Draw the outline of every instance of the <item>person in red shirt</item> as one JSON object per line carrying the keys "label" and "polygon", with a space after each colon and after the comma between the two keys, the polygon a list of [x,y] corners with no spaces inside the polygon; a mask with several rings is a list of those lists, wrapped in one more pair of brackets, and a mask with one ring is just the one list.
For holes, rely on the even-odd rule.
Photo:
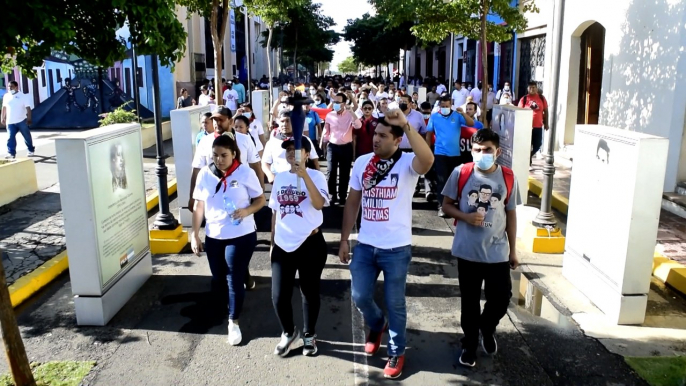
{"label": "person in red shirt", "polygon": [[539,95],[536,81],[530,81],[528,87],[528,94],[521,98],[517,107],[524,108],[528,108],[533,110],[532,136],[531,141],[532,148],[530,158],[530,166],[532,163],[533,156],[541,149],[543,141],[543,128],[548,131],[548,105],[546,99],[541,95]]}
{"label": "person in red shirt", "polygon": [[362,155],[373,152],[373,140],[376,127],[378,120],[372,116],[374,108],[373,102],[367,100],[362,103],[361,109],[363,114],[362,119],[362,126],[359,128],[355,128],[353,132],[354,138],[355,150],[354,159]]}

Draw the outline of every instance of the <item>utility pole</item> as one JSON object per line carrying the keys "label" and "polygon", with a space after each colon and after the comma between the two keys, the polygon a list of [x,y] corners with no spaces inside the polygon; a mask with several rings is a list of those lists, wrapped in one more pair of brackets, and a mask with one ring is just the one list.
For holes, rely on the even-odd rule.
{"label": "utility pole", "polygon": [[246,101],[251,101],[251,68],[252,54],[250,51],[250,39],[249,28],[250,20],[248,12],[246,7],[243,8],[245,27],[245,48],[246,54],[247,78],[247,84]]}
{"label": "utility pole", "polygon": [[4,345],[10,370],[16,386],[35,386],[36,384],[31,371],[30,366],[14,313],[10,298],[6,280],[5,271],[2,262],[2,257],[5,253],[0,250],[0,326]]}

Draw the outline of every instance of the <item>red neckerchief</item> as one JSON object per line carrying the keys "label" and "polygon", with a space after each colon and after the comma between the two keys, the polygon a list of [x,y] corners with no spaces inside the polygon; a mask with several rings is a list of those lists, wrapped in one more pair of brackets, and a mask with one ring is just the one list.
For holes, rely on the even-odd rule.
{"label": "red neckerchief", "polygon": [[226,179],[240,166],[240,162],[234,158],[232,163],[230,167],[223,173],[218,169],[214,163],[210,164],[210,169],[214,175],[220,178],[220,180],[217,185],[215,190],[215,194],[218,192],[222,184],[224,185],[224,192],[226,192],[227,184]]}
{"label": "red neckerchief", "polygon": [[402,151],[398,148],[389,160],[382,160],[378,155],[374,154],[368,163],[363,173],[363,188],[366,190],[370,190],[384,180],[387,175],[393,167],[398,162],[402,155]]}

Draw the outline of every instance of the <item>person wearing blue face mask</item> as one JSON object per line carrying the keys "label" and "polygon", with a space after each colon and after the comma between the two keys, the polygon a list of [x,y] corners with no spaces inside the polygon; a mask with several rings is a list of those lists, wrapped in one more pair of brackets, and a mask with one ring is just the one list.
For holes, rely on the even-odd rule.
{"label": "person wearing blue face mask", "polygon": [[430,139],[431,133],[435,133],[435,142],[434,146],[436,179],[437,183],[438,203],[438,214],[441,218],[446,216],[442,208],[443,197],[440,193],[443,189],[447,180],[454,168],[460,164],[460,135],[462,126],[470,126],[474,125],[474,120],[460,109],[457,111],[452,111],[452,102],[450,96],[445,96],[440,99],[439,111],[431,115],[427,128],[427,143],[430,143]]}
{"label": "person wearing blue face mask", "polygon": [[[461,295],[461,324],[464,334],[459,362],[462,366],[475,367],[476,353],[480,335],[483,350],[490,355],[497,354],[495,331],[500,320],[505,316],[510,301],[512,286],[509,271],[516,269],[519,264],[515,248],[517,228],[516,206],[521,203],[516,179],[512,170],[494,163],[501,153],[498,134],[488,128],[476,132],[472,138],[472,155],[475,162],[462,165],[452,172],[442,192],[444,212],[457,221],[451,253],[458,259],[458,277]],[[482,285],[485,281],[486,302],[482,312],[480,302]],[[478,194],[478,199],[474,200],[474,194]]]}

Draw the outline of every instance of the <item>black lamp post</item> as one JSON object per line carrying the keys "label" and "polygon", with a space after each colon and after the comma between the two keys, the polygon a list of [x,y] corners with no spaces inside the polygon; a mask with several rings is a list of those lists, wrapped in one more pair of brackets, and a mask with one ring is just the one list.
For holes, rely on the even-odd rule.
{"label": "black lamp post", "polygon": [[177,228],[179,224],[170,211],[169,206],[168,186],[167,181],[168,170],[165,164],[165,159],[169,157],[164,153],[164,144],[162,130],[160,97],[159,84],[158,61],[158,55],[151,55],[152,65],[153,91],[154,120],[155,122],[157,162],[156,173],[158,181],[159,211],[153,224],[156,229],[163,230],[173,230]]}

